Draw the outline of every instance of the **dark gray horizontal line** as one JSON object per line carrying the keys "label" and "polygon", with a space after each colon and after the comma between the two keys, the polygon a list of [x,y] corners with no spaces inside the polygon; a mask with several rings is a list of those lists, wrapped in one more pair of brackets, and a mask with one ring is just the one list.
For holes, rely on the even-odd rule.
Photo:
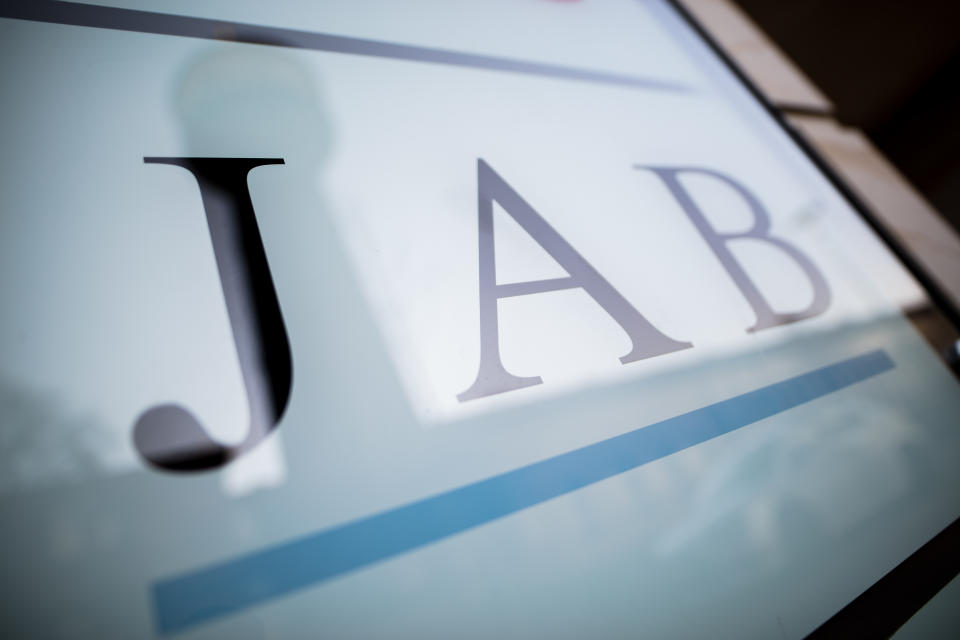
{"label": "dark gray horizontal line", "polygon": [[576,286],[574,277],[562,277],[552,279],[535,281],[501,284],[496,285],[496,293],[497,297],[501,298],[525,295],[553,291],[569,289]]}
{"label": "dark gray horizontal line", "polygon": [[0,17],[68,25],[102,28],[117,30],[304,49],[439,64],[540,76],[641,89],[686,93],[690,88],[672,82],[636,76],[454,51],[385,42],[306,31],[162,13],[52,0],[4,0],[0,5]]}

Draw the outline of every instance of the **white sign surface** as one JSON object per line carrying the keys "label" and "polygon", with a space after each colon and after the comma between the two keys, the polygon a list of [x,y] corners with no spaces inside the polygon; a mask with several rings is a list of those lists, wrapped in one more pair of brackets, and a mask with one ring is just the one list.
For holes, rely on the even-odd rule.
{"label": "white sign surface", "polygon": [[14,635],[116,637],[182,637],[801,636],[809,633],[956,518],[960,486],[959,385],[901,311],[926,304],[925,293],[789,138],[665,2],[320,4],[144,3],[134,9],[91,4],[15,3],[0,18],[4,169],[0,177],[0,366],[5,618]]}

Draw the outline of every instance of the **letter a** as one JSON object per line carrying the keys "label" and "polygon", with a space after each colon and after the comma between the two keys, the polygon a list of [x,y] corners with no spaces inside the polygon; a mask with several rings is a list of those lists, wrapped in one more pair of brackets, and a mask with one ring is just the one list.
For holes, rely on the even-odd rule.
{"label": "letter a", "polygon": [[[756,315],[756,323],[746,331],[752,332],[794,322],[819,315],[827,309],[831,300],[831,292],[824,277],[811,260],[797,248],[781,239],[770,235],[770,218],[762,204],[743,186],[731,178],[710,169],[685,167],[677,168],[638,166],[637,169],[649,170],[662,179],[676,200],[704,238],[753,309]],[[775,246],[794,261],[806,275],[813,289],[813,298],[807,308],[800,312],[784,313],[775,312],[748,275],[727,247],[729,241],[747,238],[765,242]],[[754,223],[750,231],[735,233],[720,233],[715,230],[679,181],[677,176],[682,173],[697,173],[712,177],[728,185],[744,199],[754,216]]]}
{"label": "letter a", "polygon": [[[611,316],[627,334],[632,343],[631,351],[619,359],[623,364],[688,348],[693,344],[671,339],[659,331],[648,321],[518,194],[483,159],[478,159],[479,280],[480,326],[480,366],[475,382],[457,397],[461,402],[543,383],[540,377],[518,377],[506,371],[500,358],[497,301],[503,298],[577,288],[582,289]],[[493,201],[497,202],[570,276],[560,278],[503,284],[496,283],[493,225]]]}

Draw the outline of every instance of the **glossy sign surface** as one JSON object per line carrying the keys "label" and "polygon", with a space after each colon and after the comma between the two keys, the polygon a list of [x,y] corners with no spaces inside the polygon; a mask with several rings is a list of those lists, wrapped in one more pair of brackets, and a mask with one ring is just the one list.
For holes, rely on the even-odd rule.
{"label": "glossy sign surface", "polygon": [[817,627],[960,515],[960,386],[912,322],[930,307],[923,290],[807,158],[668,5],[661,2],[283,2],[7,3],[0,13],[4,169],[0,176],[0,502],[4,628],[12,635],[115,637],[611,637],[802,637]]}

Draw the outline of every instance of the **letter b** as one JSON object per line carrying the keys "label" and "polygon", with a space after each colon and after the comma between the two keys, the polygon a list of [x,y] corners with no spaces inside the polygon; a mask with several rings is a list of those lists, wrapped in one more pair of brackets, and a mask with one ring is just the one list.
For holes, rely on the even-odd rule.
{"label": "letter b", "polygon": [[[746,331],[753,332],[817,316],[828,308],[831,300],[831,292],[824,277],[811,260],[796,247],[782,239],[770,234],[770,218],[762,204],[742,185],[733,179],[710,169],[685,167],[675,168],[653,167],[638,165],[634,168],[651,171],[661,179],[708,244],[751,306],[756,315],[756,323]],[[728,248],[728,243],[740,239],[751,239],[761,241],[774,246],[791,258],[805,274],[813,289],[813,297],[807,308],[799,312],[783,313],[774,311],[752,280]],[[735,233],[720,233],[713,227],[677,177],[683,173],[694,173],[711,177],[728,185],[744,200],[753,214],[754,224],[748,231]]]}

